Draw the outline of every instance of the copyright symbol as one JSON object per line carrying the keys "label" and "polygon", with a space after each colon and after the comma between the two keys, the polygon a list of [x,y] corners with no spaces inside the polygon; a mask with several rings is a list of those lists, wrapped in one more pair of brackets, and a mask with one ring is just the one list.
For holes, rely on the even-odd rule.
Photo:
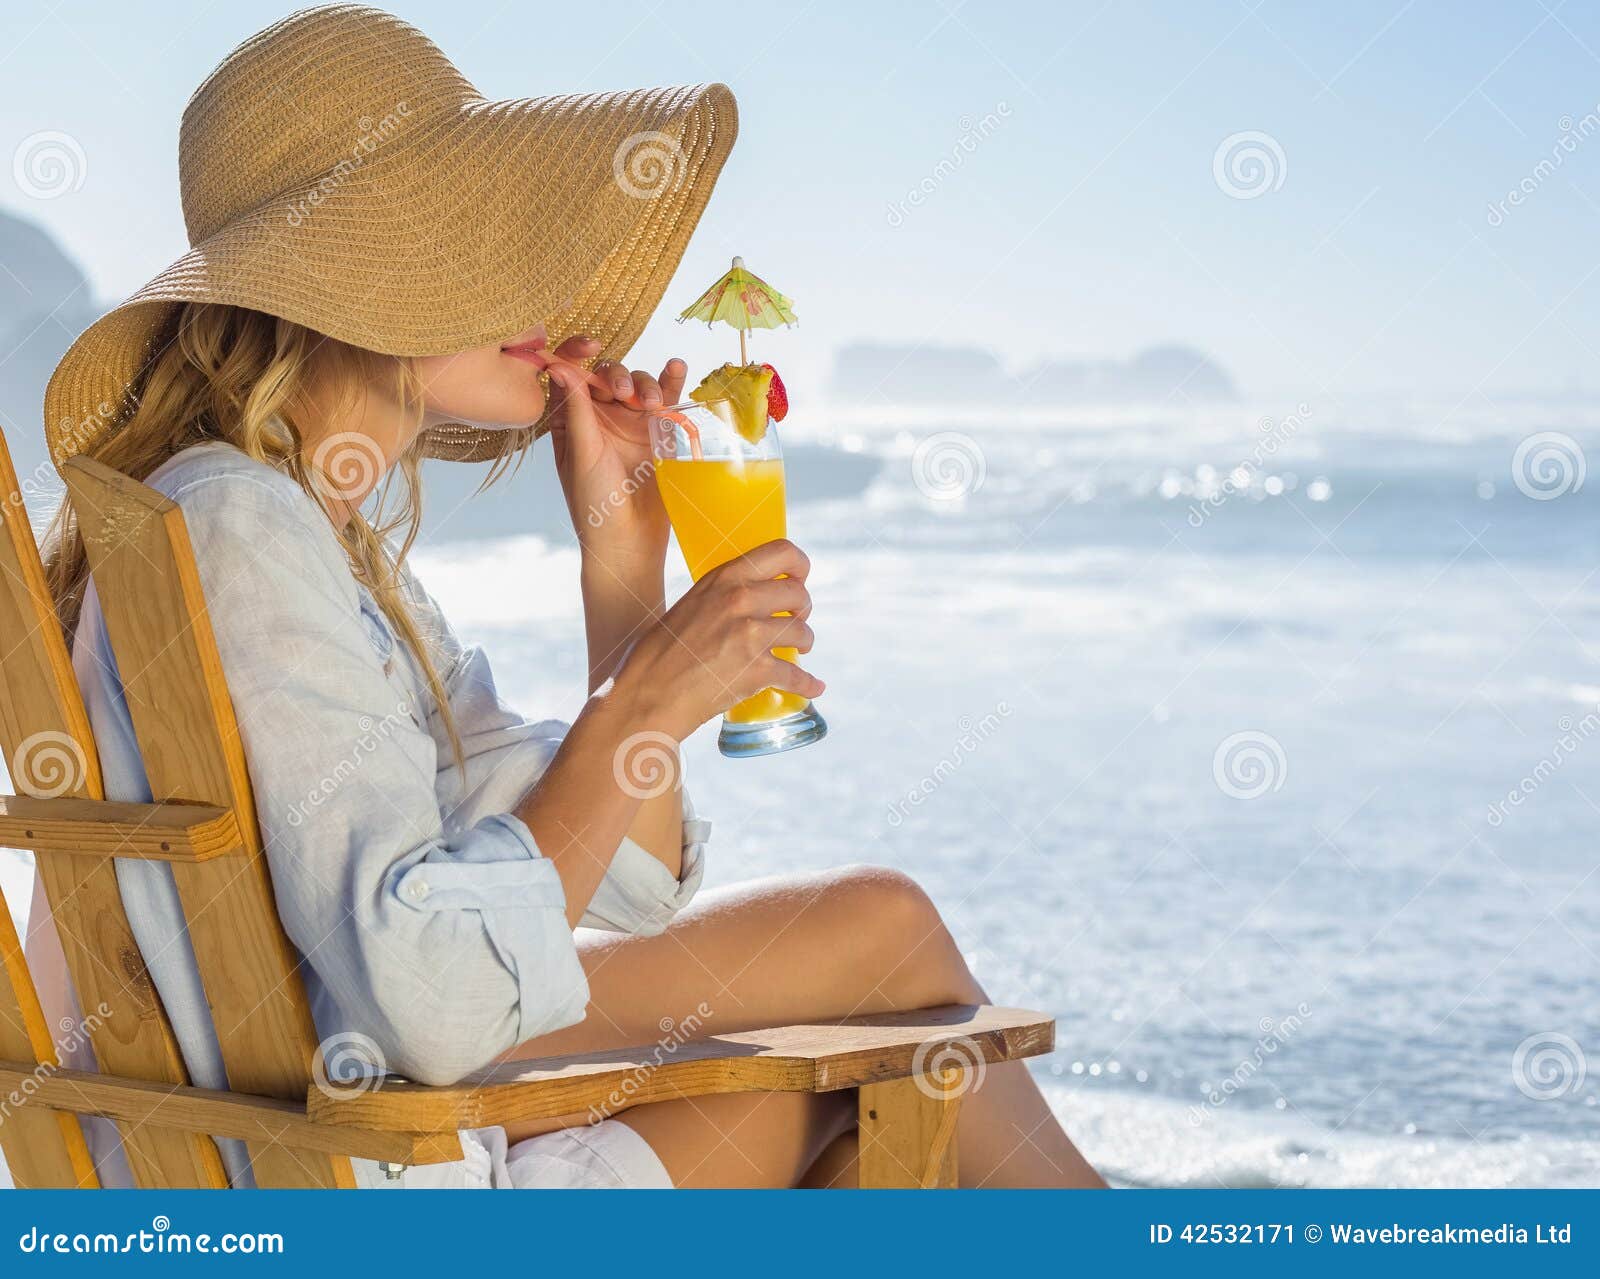
{"label": "copyright symbol", "polygon": [[1319,1224],[1312,1223],[1306,1226],[1304,1232],[1304,1237],[1307,1243],[1315,1243],[1319,1242],[1322,1236],[1322,1230]]}

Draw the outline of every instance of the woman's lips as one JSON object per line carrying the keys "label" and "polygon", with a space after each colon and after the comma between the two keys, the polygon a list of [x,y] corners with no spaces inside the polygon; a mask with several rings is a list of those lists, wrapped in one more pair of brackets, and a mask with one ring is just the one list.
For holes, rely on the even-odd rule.
{"label": "woman's lips", "polygon": [[537,370],[544,371],[551,362],[544,349],[543,342],[535,344],[528,344],[501,348],[501,354],[532,364]]}

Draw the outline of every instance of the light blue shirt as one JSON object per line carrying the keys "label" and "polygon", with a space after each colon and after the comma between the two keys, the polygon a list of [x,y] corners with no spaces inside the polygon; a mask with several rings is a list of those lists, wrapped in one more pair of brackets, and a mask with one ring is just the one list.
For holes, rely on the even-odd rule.
{"label": "light blue shirt", "polygon": [[[442,717],[419,670],[351,569],[326,515],[293,479],[221,442],[190,447],[145,481],[182,507],[242,740],[280,920],[300,956],[317,1032],[330,1052],[369,1040],[383,1069],[426,1083],[451,1083],[517,1044],[582,1021],[589,996],[557,872],[512,810],[549,764],[567,726],[559,721],[529,722],[500,702],[484,652],[460,643],[432,600],[408,572],[406,582],[422,632],[430,640],[465,755],[465,776],[455,763]],[[225,1090],[227,1077],[169,865],[119,858],[118,879],[129,920],[195,1086]],[[582,920],[588,926],[646,935],[660,933],[700,885],[709,824],[696,819],[686,795],[682,878],[625,838]],[[76,633],[74,664],[98,744],[107,798],[138,802],[151,798],[100,608],[91,586]],[[223,1154],[236,1184],[250,1182],[242,1148],[225,1141]]]}

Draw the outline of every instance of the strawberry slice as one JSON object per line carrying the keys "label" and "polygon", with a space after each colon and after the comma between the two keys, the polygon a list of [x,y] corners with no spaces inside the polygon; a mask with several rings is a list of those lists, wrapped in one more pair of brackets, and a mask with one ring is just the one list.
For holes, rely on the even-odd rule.
{"label": "strawberry slice", "polygon": [[786,389],[775,368],[770,364],[764,364],[760,367],[772,373],[772,378],[768,392],[768,409],[771,419],[775,422],[781,422],[786,417],[789,407],[789,402]]}

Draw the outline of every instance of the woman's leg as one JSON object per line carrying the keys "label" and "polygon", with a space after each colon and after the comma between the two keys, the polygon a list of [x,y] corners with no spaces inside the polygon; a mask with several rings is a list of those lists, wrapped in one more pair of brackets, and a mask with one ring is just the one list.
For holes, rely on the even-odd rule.
{"label": "woman's leg", "polygon": [[858,1162],[859,1144],[857,1131],[850,1131],[833,1141],[804,1173],[797,1186],[802,1189],[859,1189]]}
{"label": "woman's leg", "polygon": [[655,1150],[677,1188],[790,1188],[797,1185],[807,1170],[856,1123],[854,1090],[829,1094],[773,1093],[734,1094],[638,1105],[618,1115],[617,1120],[635,1129]]}
{"label": "woman's leg", "polygon": [[[887,869],[850,869],[757,881],[706,894],[656,939],[585,934],[580,949],[592,993],[585,1022],[520,1046],[509,1057],[539,1057],[658,1042],[666,1030],[680,1030],[680,1040],[748,1029],[953,1003],[987,1002],[930,900],[907,876]],[[743,1179],[756,1174],[739,1151],[777,1141],[776,1173],[792,1167],[791,1186],[829,1143],[853,1124],[853,1116],[839,1098],[806,1096],[763,1107],[744,1097],[706,1098],[636,1107],[624,1119],[647,1135],[675,1177],[686,1167],[736,1177],[732,1184],[775,1184]],[[1024,1066],[1014,1063],[989,1067],[983,1084],[963,1101],[959,1140],[961,1184],[1053,1186],[1101,1184],[1059,1126]]]}

